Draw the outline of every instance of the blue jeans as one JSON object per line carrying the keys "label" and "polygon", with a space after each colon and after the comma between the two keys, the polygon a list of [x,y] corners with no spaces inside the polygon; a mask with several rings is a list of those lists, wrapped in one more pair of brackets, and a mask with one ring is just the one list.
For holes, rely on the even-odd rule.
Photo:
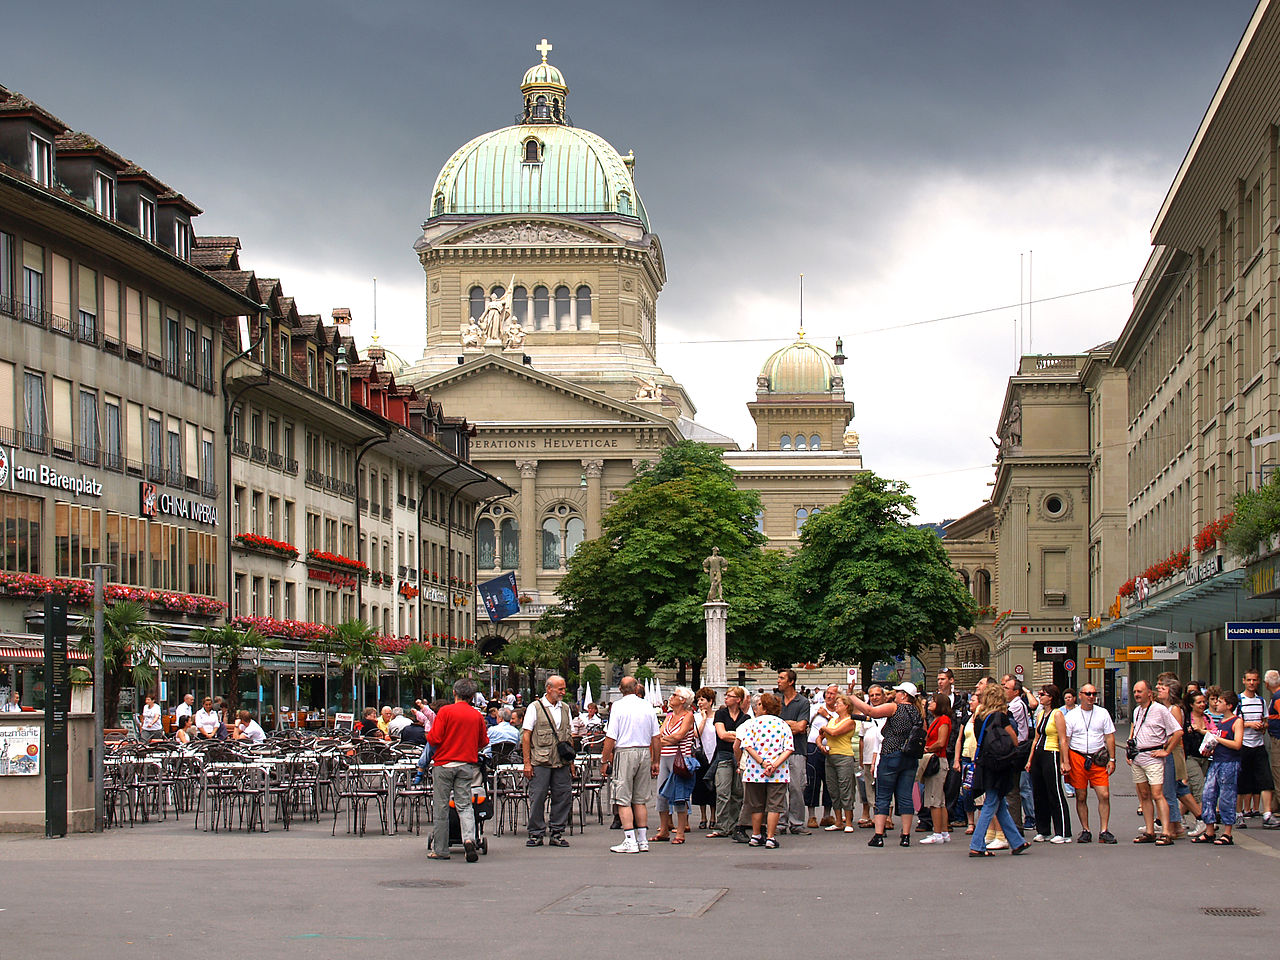
{"label": "blue jeans", "polygon": [[[1174,757],[1170,755],[1164,758],[1164,771],[1163,792],[1170,811],[1170,822],[1175,823],[1183,823],[1183,818],[1178,800],[1179,792],[1179,786],[1176,777]],[[1190,791],[1184,789],[1184,793]]]}
{"label": "blue jeans", "polygon": [[899,752],[880,756],[876,777],[875,815],[888,817],[892,798],[897,797],[897,813],[902,819],[902,833],[909,833],[911,828],[910,819],[914,812],[914,803],[912,793],[918,762]]}
{"label": "blue jeans", "polygon": [[1020,773],[1019,784],[1019,792],[1024,823],[1034,824],[1036,820],[1033,789],[1030,775],[1028,771],[1024,770]]}
{"label": "blue jeans", "polygon": [[[1021,826],[1015,823],[1009,810],[1006,798],[994,790],[987,790],[982,808],[978,815],[971,841],[970,850],[981,852],[986,850],[985,835],[993,817],[997,820],[1012,849],[1018,849],[1027,842],[1023,837]],[[1017,839],[1023,842],[1016,843]]]}
{"label": "blue jeans", "polygon": [[1234,826],[1236,822],[1237,787],[1241,763],[1238,759],[1220,760],[1215,758],[1211,761],[1206,775],[1202,803],[1202,819],[1207,824],[1221,823],[1226,826]]}
{"label": "blue jeans", "polygon": [[420,773],[424,773],[429,770],[431,756],[433,752],[431,745],[429,744],[423,746],[421,755],[417,763],[417,767]]}

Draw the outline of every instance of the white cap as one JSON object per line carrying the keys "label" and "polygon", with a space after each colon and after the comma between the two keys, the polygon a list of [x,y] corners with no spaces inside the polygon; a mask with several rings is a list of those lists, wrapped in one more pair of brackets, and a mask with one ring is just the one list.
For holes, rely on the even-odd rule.
{"label": "white cap", "polygon": [[893,687],[893,690],[907,692],[910,696],[914,697],[918,696],[918,690],[914,683],[907,681]]}

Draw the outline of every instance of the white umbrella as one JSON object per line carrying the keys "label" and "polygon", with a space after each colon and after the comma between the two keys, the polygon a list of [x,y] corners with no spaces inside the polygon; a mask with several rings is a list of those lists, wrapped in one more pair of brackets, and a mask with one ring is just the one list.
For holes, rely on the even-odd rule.
{"label": "white umbrella", "polygon": [[588,681],[584,686],[582,705],[584,710],[592,701],[592,693],[590,684]]}
{"label": "white umbrella", "polygon": [[661,707],[664,701],[661,683],[659,679],[655,677],[654,684],[655,682],[655,705]]}

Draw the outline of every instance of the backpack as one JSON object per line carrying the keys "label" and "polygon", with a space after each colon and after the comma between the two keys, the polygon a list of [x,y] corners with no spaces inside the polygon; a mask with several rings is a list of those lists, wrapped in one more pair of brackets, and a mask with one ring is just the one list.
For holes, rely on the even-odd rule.
{"label": "backpack", "polygon": [[1004,726],[988,728],[989,715],[984,721],[982,734],[976,764],[986,772],[992,774],[1001,774],[1017,769],[1019,761],[1019,752],[1018,745],[1009,735]]}
{"label": "backpack", "polygon": [[926,736],[923,720],[913,724],[906,738],[902,751],[903,756],[912,759],[918,760],[923,758]]}

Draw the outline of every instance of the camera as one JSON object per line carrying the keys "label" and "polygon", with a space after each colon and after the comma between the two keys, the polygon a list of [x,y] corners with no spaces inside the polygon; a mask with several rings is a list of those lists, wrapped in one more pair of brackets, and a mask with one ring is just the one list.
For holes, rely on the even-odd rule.
{"label": "camera", "polygon": [[1130,762],[1134,761],[1139,755],[1139,750],[1136,744],[1136,739],[1131,737],[1127,741],[1125,746],[1126,756]]}

